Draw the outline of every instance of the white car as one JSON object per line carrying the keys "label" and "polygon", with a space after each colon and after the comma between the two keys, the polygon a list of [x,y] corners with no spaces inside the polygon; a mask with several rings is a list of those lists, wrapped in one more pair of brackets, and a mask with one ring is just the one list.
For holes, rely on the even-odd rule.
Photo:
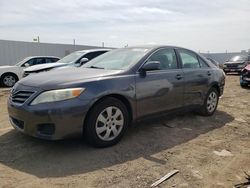
{"label": "white car", "polygon": [[23,69],[31,66],[40,64],[51,63],[58,61],[60,58],[53,56],[30,56],[32,57],[27,57],[15,65],[12,65],[0,66],[0,84],[6,87],[10,87],[14,86],[15,83],[22,78],[23,74]]}
{"label": "white car", "polygon": [[103,54],[111,50],[112,49],[90,49],[86,50],[76,51],[64,57],[57,62],[52,64],[53,63],[49,63],[45,65],[38,65],[24,69],[24,72],[23,77],[39,73],[56,69],[59,69],[71,67],[79,67],[98,56]]}

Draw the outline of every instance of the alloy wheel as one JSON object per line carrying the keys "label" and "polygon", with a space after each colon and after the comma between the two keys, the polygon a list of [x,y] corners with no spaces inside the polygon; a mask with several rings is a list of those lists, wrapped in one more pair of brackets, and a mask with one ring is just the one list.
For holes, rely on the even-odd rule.
{"label": "alloy wheel", "polygon": [[16,78],[14,76],[10,75],[6,75],[3,79],[3,84],[6,86],[10,87],[14,86],[14,85],[16,82]]}
{"label": "alloy wheel", "polygon": [[118,108],[114,106],[112,106],[105,108],[98,116],[96,122],[96,132],[99,138],[105,141],[110,141],[116,138],[120,133],[121,132],[124,125],[124,116],[121,110]]}
{"label": "alloy wheel", "polygon": [[208,112],[212,113],[216,108],[218,100],[218,99],[217,95],[214,91],[210,93],[207,99],[207,108]]}

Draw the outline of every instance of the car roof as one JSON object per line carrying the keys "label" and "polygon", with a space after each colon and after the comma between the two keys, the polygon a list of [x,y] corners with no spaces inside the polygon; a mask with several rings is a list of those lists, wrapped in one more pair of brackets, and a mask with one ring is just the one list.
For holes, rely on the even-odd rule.
{"label": "car roof", "polygon": [[150,50],[152,50],[162,48],[176,48],[190,50],[190,49],[177,46],[167,45],[137,45],[139,46],[135,46],[127,47],[128,48],[146,48]]}
{"label": "car roof", "polygon": [[54,56],[29,56],[25,58],[31,58],[29,59],[34,58],[56,58],[60,59],[60,57]]}
{"label": "car roof", "polygon": [[105,51],[109,51],[113,49],[107,48],[98,48],[100,49],[96,48],[98,49],[93,49],[79,50],[75,52],[79,52],[84,53],[94,52]]}

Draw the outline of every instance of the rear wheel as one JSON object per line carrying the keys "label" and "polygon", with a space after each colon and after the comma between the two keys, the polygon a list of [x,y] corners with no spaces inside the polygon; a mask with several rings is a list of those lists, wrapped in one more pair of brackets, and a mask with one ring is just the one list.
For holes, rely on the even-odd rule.
{"label": "rear wheel", "polygon": [[90,144],[96,147],[106,147],[111,146],[115,144],[120,141],[126,130],[128,126],[129,122],[129,114],[127,109],[125,105],[119,100],[115,98],[109,97],[100,102],[93,107],[88,115],[85,126],[84,131],[84,136]]}
{"label": "rear wheel", "polygon": [[218,103],[219,99],[219,95],[217,89],[213,88],[211,88],[208,92],[205,98],[203,106],[200,108],[199,112],[200,114],[205,116],[209,116],[213,115],[217,108]]}
{"label": "rear wheel", "polygon": [[17,76],[13,74],[4,74],[1,78],[1,84],[6,87],[13,87],[14,85],[18,80]]}

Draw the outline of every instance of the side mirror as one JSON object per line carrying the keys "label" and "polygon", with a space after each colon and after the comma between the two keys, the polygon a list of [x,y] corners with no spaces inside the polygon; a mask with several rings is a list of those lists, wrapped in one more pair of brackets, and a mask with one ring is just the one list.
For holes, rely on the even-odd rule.
{"label": "side mirror", "polygon": [[30,66],[27,62],[26,64],[25,62],[24,67],[29,67]]}
{"label": "side mirror", "polygon": [[87,58],[82,58],[80,61],[80,65],[82,65],[88,62],[90,60]]}
{"label": "side mirror", "polygon": [[161,70],[160,69],[160,62],[158,61],[149,61],[147,62],[143,65],[141,69],[144,71]]}

